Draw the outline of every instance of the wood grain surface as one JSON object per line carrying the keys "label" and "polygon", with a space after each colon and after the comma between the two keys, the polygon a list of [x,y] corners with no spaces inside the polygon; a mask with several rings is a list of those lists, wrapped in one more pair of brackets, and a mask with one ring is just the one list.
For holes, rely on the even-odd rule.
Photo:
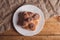
{"label": "wood grain surface", "polygon": [[[60,0],[0,0],[0,40],[60,40],[60,18],[59,20],[60,17],[59,17],[56,15],[60,15]],[[13,26],[12,22],[12,18],[14,13],[17,8],[23,5],[25,5],[26,4],[30,4],[34,5],[38,7],[43,11],[45,18],[45,23],[44,27],[40,33],[34,36],[30,37],[23,36],[16,31]]]}

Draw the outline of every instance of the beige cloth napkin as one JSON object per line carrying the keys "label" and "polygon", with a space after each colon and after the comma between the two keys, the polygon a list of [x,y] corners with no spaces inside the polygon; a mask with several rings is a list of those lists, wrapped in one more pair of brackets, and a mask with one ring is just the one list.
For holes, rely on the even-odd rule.
{"label": "beige cloth napkin", "polygon": [[46,19],[51,18],[49,17],[53,17],[53,15],[60,15],[60,0],[0,0],[0,33],[2,33],[6,31],[11,29],[13,27],[12,22],[12,17],[16,9],[20,6],[24,4],[30,4],[34,5],[38,7],[43,11],[45,18]]}

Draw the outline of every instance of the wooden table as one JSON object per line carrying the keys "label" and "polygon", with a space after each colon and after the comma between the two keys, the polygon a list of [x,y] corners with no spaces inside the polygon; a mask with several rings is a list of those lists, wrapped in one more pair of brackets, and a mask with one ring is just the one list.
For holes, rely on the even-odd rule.
{"label": "wooden table", "polygon": [[[42,9],[42,10],[45,14],[46,12],[45,9],[43,7],[44,6],[44,3],[45,1],[47,1],[51,3],[51,1],[48,1],[48,0],[39,0],[39,1],[36,0],[35,1],[27,0],[24,1],[24,0],[0,0],[0,26],[2,26],[5,25],[6,27],[10,27],[10,30],[8,30],[3,33],[0,34],[0,40],[60,40],[60,22],[58,21],[58,19],[57,19],[58,17],[57,16],[54,16],[48,19],[45,21],[45,24],[44,27],[40,33],[34,36],[31,37],[23,36],[17,32],[14,28],[12,24],[12,16],[13,16],[14,11],[20,6],[24,4],[33,4]],[[49,4],[50,6],[49,7],[50,8],[50,6],[53,7],[50,9],[53,10],[54,7],[54,3],[53,6],[51,6],[51,4]],[[57,4],[60,3],[57,1]],[[50,13],[49,11],[48,13]],[[56,0],[53,0],[56,1]],[[48,10],[48,8],[47,9]],[[43,2],[44,1],[44,2]],[[54,2],[55,3],[55,2]],[[10,24],[10,25],[9,25]]]}

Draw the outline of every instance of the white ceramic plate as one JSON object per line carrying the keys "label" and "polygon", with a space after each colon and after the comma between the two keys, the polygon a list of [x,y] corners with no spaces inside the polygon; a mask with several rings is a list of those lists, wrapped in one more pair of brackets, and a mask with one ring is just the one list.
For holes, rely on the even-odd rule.
{"label": "white ceramic plate", "polygon": [[[15,28],[17,31],[18,32],[23,35],[26,36],[32,36],[38,34],[42,29],[44,25],[44,16],[42,11],[40,11],[42,10],[33,5],[24,5],[20,7],[19,7],[14,14],[13,19],[13,24]],[[24,29],[17,25],[18,15],[19,11],[20,13],[22,11],[27,11],[37,13],[40,15],[40,20],[38,25],[37,26],[35,31],[31,31]]]}

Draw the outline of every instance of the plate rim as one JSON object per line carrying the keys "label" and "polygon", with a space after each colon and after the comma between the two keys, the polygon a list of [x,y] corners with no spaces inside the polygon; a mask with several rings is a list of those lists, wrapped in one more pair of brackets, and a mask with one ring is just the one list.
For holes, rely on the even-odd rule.
{"label": "plate rim", "polygon": [[[21,34],[21,32],[18,31],[14,25],[14,23],[13,23],[13,26],[14,26],[15,30],[20,34],[24,36],[28,36],[23,34]],[[14,18],[14,15],[18,9],[24,6],[26,6],[26,5],[21,6],[21,7],[17,8],[17,10],[14,12],[13,17]],[[39,32],[41,32],[42,29],[42,30],[45,23],[45,18],[44,18],[44,23],[42,27]],[[36,7],[35,5],[27,4],[27,5],[35,6]],[[37,7],[38,9],[42,11],[41,9]],[[34,35],[31,35],[31,36],[34,36]],[[43,12],[42,13],[43,13]],[[44,14],[43,15],[44,15]],[[14,20],[14,19],[13,19]],[[37,33],[38,34],[38,33]],[[35,35],[36,35],[36,34]]]}

